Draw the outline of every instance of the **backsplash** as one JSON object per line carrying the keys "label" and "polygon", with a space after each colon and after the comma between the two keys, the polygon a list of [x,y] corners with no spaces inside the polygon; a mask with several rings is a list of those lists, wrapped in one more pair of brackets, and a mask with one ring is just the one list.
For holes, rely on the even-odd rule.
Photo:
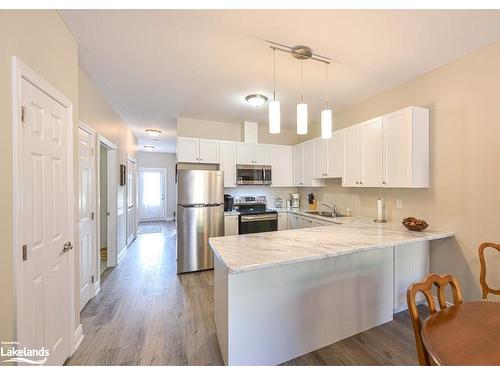
{"label": "backsplash", "polygon": [[291,199],[291,193],[297,193],[299,189],[292,187],[285,187],[281,188],[275,187],[251,186],[240,186],[242,187],[226,188],[224,190],[225,194],[229,194],[234,197],[243,196],[266,196],[268,207],[274,207],[275,198],[280,197],[283,201],[283,207],[287,199]]}

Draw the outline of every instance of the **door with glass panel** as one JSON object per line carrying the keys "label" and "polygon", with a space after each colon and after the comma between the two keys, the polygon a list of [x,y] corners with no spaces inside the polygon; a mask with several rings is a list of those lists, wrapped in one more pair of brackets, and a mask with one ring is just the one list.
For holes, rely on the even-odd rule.
{"label": "door with glass panel", "polygon": [[165,176],[165,169],[159,168],[139,168],[139,217],[141,222],[148,221],[157,221],[165,219]]}

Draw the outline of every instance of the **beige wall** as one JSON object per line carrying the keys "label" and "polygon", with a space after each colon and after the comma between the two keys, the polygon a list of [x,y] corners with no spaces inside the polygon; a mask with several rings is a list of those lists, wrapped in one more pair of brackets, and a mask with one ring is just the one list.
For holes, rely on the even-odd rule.
{"label": "beige wall", "polygon": [[[184,118],[178,117],[177,120],[177,136],[193,137],[234,141],[243,141],[243,123],[230,123]],[[292,145],[297,143],[298,139],[294,129],[282,129],[281,134],[269,134],[267,126],[263,125],[259,125],[259,135],[258,139],[259,143],[278,144]]]}
{"label": "beige wall", "polygon": [[[12,56],[16,56],[66,96],[73,104],[73,122],[77,124],[78,114],[78,64],[77,43],[59,16],[56,11],[0,11],[0,126],[2,135],[0,139],[0,168],[3,182],[0,186],[0,223],[0,236],[1,240],[0,256],[0,340],[11,341],[14,337],[14,320],[12,258],[13,233],[12,220],[12,161],[11,100],[11,62]],[[78,134],[75,126],[74,131],[74,138]]]}
{"label": "beige wall", "polygon": [[[422,106],[430,109],[431,187],[427,189],[342,188],[339,180],[329,181],[327,187],[320,189],[301,189],[302,194],[313,190],[320,201],[333,201],[343,209],[349,207],[357,215],[374,217],[376,213],[376,199],[383,196],[386,200],[389,220],[397,222],[407,216],[416,216],[426,219],[432,227],[453,230],[456,234],[456,239],[432,242],[430,266],[432,272],[455,274],[461,283],[466,299],[480,299],[478,279],[479,271],[477,248],[480,243],[486,241],[500,242],[500,104],[500,42],[469,55],[464,58],[437,69],[416,79],[335,114],[335,129],[341,128],[411,105]],[[500,288],[500,262],[498,256],[491,266],[491,280]],[[403,198],[403,209],[395,209],[395,198]]]}
{"label": "beige wall", "polygon": [[142,152],[138,152],[138,167],[159,168],[166,168],[166,184],[167,212],[166,217],[173,217],[176,210],[176,189],[175,176],[176,154],[172,153]]}

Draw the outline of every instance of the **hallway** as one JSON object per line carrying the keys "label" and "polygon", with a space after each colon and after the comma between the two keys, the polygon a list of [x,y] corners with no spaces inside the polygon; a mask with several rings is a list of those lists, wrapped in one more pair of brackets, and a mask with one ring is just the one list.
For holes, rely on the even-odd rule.
{"label": "hallway", "polygon": [[138,236],[119,265],[104,274],[100,293],[82,310],[81,319],[85,337],[80,347],[68,362],[69,365],[213,365],[223,364],[216,337],[212,306],[213,272],[202,272],[176,276],[175,237],[176,233],[175,222],[168,222],[161,225],[161,233],[149,233],[156,231],[142,227]]}
{"label": "hallway", "polygon": [[[100,293],[82,310],[81,319],[85,337],[82,344],[66,365],[224,365],[217,341],[213,313],[213,271],[184,274],[179,277],[176,273],[176,231],[175,222],[167,222],[162,224],[154,223],[141,224],[137,239],[131,244],[125,257],[117,267],[109,269],[104,274]],[[417,361],[414,340],[408,313],[404,312],[395,316],[393,321],[287,362],[285,365],[416,365]]]}

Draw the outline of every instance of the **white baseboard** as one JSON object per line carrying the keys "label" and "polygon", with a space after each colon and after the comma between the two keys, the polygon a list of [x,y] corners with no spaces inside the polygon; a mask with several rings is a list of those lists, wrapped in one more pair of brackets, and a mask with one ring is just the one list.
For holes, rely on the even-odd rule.
{"label": "white baseboard", "polygon": [[165,221],[174,221],[174,217],[172,216],[171,217],[167,217],[166,216]]}
{"label": "white baseboard", "polygon": [[83,333],[82,326],[80,323],[79,325],[74,332],[74,336],[73,339],[74,345],[72,354],[77,350],[83,340],[84,336]]}
{"label": "white baseboard", "polygon": [[119,253],[117,259],[117,263],[119,264],[125,255],[128,249],[128,246],[125,246]]}

